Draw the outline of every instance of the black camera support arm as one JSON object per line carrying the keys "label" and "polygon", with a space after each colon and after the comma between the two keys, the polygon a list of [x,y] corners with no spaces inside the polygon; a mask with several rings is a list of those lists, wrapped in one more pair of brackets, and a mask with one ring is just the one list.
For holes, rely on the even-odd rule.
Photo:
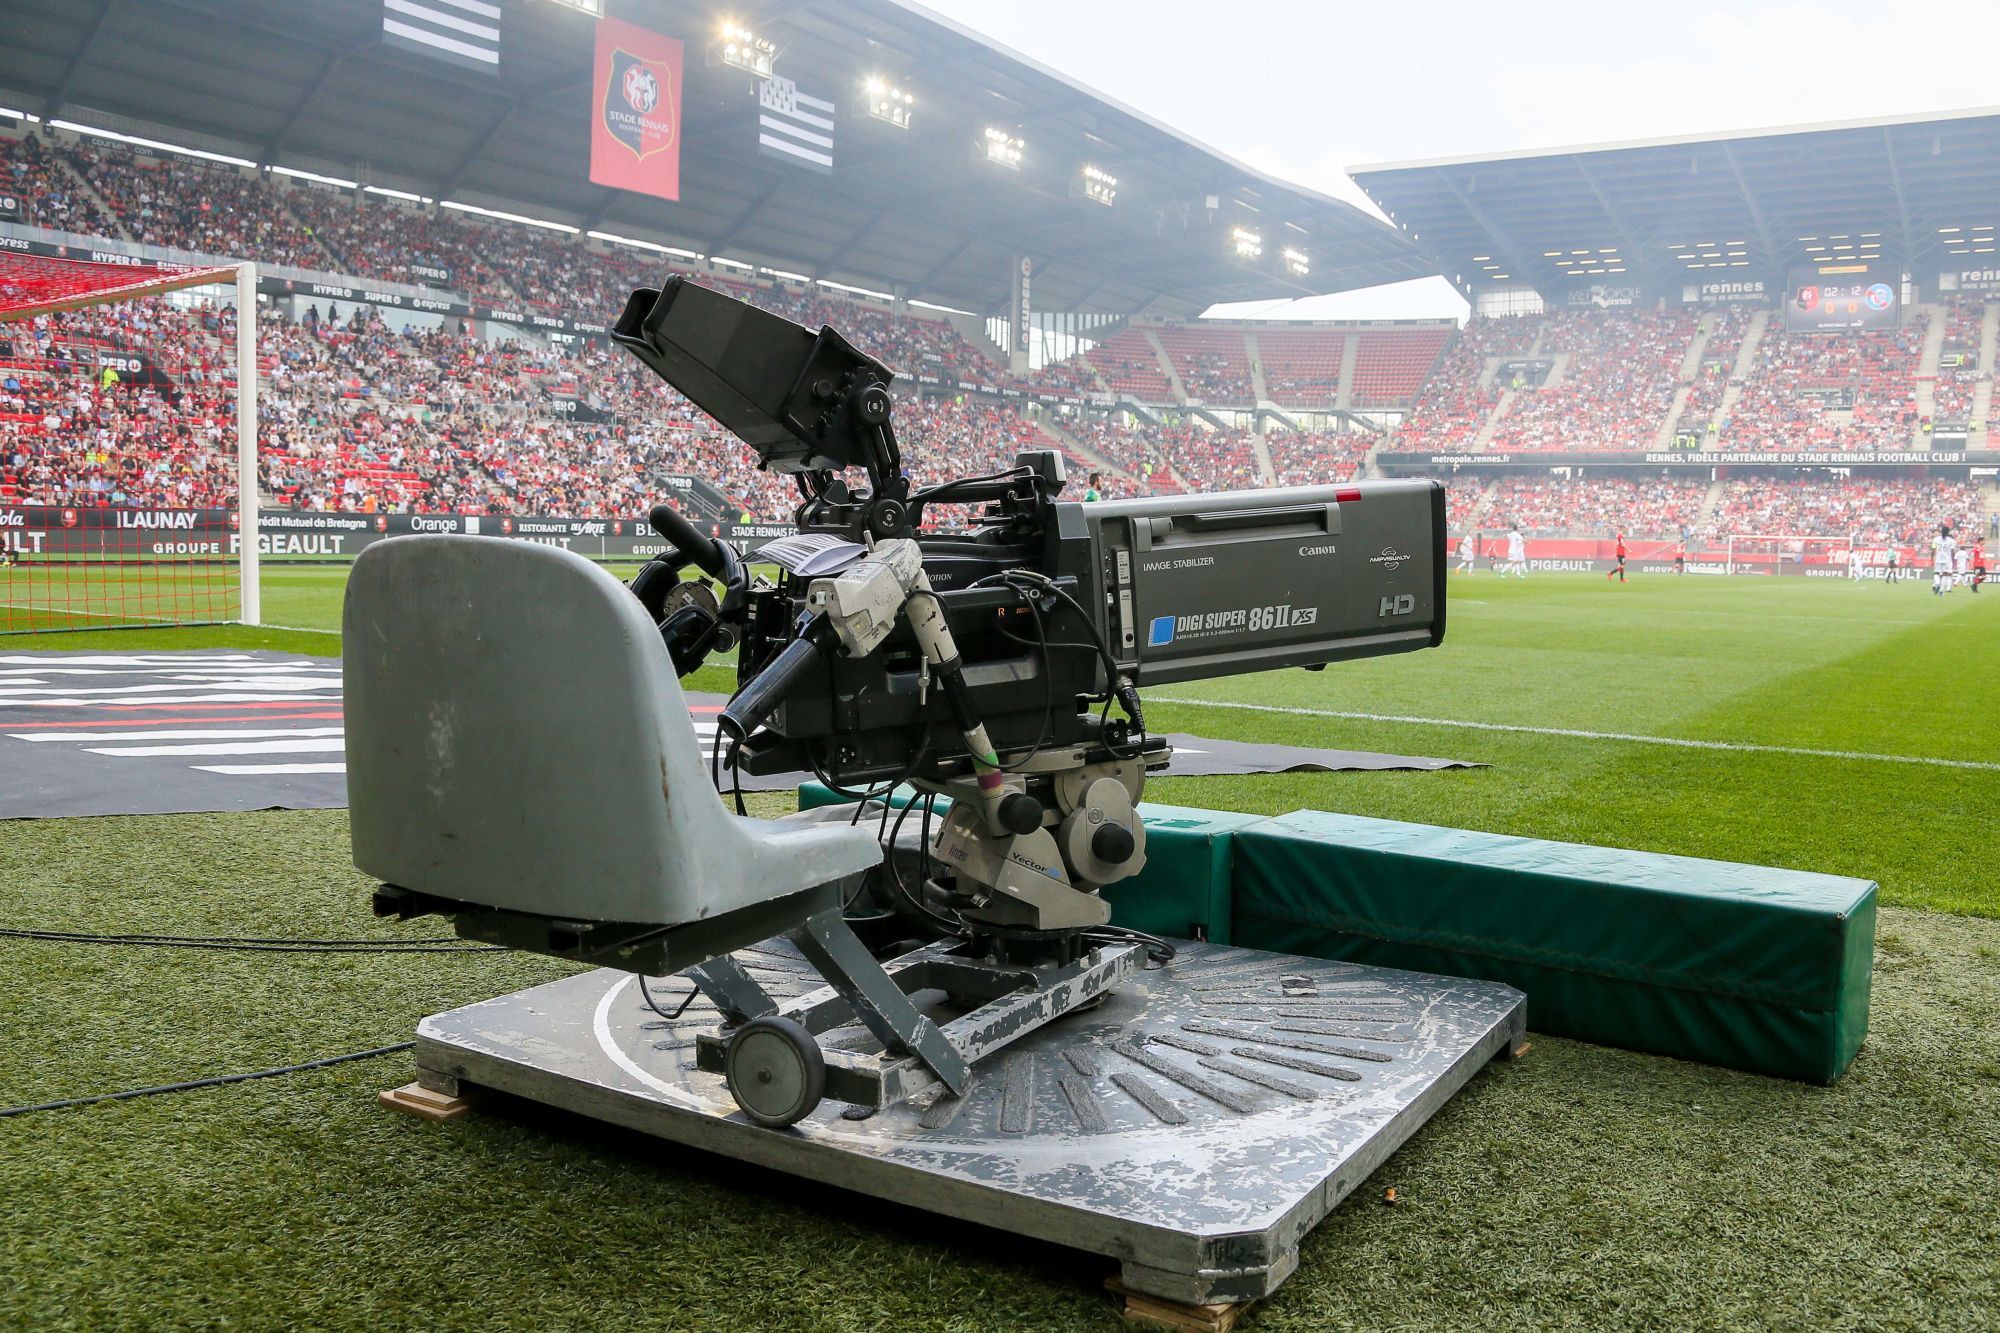
{"label": "black camera support arm", "polygon": [[[674,550],[651,561],[632,579],[631,590],[658,625],[678,675],[684,677],[701,664],[711,652],[732,646],[735,626],[742,622],[747,610],[748,574],[734,547],[710,537],[665,503],[651,509],[648,519],[654,529]],[[697,596],[682,586],[681,574],[690,564],[721,583],[724,590],[718,603],[705,589]]]}

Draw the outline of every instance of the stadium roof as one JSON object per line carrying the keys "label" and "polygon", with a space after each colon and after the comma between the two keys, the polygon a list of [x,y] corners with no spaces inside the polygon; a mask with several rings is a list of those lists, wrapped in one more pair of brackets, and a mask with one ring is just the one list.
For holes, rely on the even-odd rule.
{"label": "stadium roof", "polygon": [[1968,111],[1357,167],[1351,175],[1462,291],[1526,283],[1546,293],[1590,282],[1617,283],[1637,278],[1662,288],[1694,281],[1780,276],[1795,263],[1876,256],[1919,273],[1957,263],[1991,265],[2000,217],[2000,107]]}
{"label": "stadium roof", "polygon": [[[587,183],[593,26],[572,0],[505,0],[499,74],[462,69],[382,43],[382,0],[7,0],[8,41],[0,45],[0,94],[26,112],[644,239],[990,314],[1007,306],[1013,255],[1033,257],[1035,309],[1196,314],[1214,302],[1314,295],[1432,274],[1405,237],[1351,205],[1268,177],[1042,66],[904,0],[846,0],[838,5],[746,0],[741,9],[679,0],[625,0],[616,16],[686,41],[680,200],[677,204]],[[758,155],[756,79],[706,58],[724,20],[740,22],[778,42],[777,72],[840,104],[833,175],[825,178]],[[913,126],[905,131],[859,113],[861,82],[872,74],[915,94]],[[974,156],[988,125],[1025,140],[1022,170],[1012,173]],[[1075,197],[1071,187],[1087,162],[1118,178],[1112,208]],[[1262,233],[1263,256],[1252,262],[1233,253],[1231,230],[1240,225]],[[1288,245],[1309,256],[1309,277],[1288,274],[1281,256]]]}

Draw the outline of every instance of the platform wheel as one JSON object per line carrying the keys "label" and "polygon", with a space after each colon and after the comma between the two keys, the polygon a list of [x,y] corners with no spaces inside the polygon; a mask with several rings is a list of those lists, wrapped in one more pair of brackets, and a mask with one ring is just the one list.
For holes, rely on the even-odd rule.
{"label": "platform wheel", "polygon": [[768,1127],[788,1127],[810,1114],[824,1097],[826,1073],[823,1055],[814,1037],[799,1023],[787,1017],[767,1015],[748,1020],[730,1039],[724,1058],[725,1081],[732,1098],[751,1120]]}

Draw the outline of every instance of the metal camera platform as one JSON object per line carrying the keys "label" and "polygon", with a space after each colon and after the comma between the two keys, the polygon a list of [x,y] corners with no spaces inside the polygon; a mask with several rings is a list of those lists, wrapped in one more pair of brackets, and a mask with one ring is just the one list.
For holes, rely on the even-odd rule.
{"label": "metal camera platform", "polygon": [[[602,969],[433,1016],[418,1027],[416,1055],[420,1083],[444,1095],[494,1089],[797,1176],[1119,1259],[1127,1289],[1187,1304],[1256,1300],[1273,1292],[1296,1268],[1301,1239],[1493,1057],[1512,1051],[1525,1031],[1525,997],[1506,985],[1187,942],[1170,965],[1134,974],[1100,1004],[1065,1014],[976,1065],[962,1097],[941,1087],[877,1111],[829,1102],[789,1129],[763,1128],[738,1109],[719,1075],[699,1068],[697,1045],[719,1016],[699,993],[671,1020],[692,987],[682,976],[651,984],[651,1005],[634,975]],[[776,1000],[804,998],[825,984],[792,942],[776,937],[731,955]],[[832,1052],[878,1053],[882,1046],[858,1023],[824,1032],[820,1043]]]}

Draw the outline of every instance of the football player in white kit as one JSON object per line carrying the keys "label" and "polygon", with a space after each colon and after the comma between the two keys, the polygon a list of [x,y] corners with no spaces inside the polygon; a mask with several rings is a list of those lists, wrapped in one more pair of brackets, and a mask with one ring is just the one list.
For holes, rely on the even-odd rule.
{"label": "football player in white kit", "polygon": [[1933,539],[1933,591],[1935,595],[1947,595],[1952,586],[1954,578],[1956,544],[1947,525],[1939,528],[1939,535]]}
{"label": "football player in white kit", "polygon": [[1955,582],[1955,586],[1972,586],[1972,552],[1969,546],[1961,543],[1957,545],[1954,554]]}
{"label": "football player in white kit", "polygon": [[1474,572],[1476,553],[1476,542],[1472,533],[1468,532],[1462,536],[1458,549],[1457,572],[1469,574]]}
{"label": "football player in white kit", "polygon": [[1848,556],[1848,574],[1850,581],[1859,583],[1865,581],[1865,568],[1862,553],[1858,547],[1851,547]]}
{"label": "football player in white kit", "polygon": [[1525,578],[1526,570],[1525,541],[1517,525],[1510,529],[1507,540],[1507,561],[1516,577]]}

